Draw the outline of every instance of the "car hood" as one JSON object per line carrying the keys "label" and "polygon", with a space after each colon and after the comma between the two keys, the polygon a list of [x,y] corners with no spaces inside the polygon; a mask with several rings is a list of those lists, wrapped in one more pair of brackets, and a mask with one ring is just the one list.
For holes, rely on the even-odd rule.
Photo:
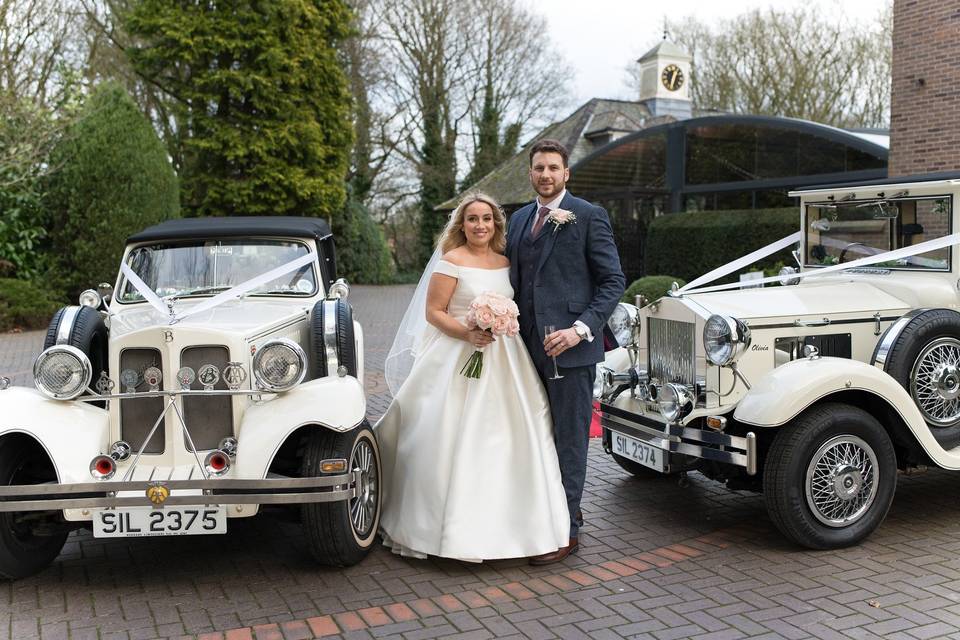
{"label": "car hood", "polygon": [[[306,315],[316,300],[277,301],[271,300],[259,300],[253,301],[248,298],[226,302],[206,311],[185,318],[171,325],[168,317],[147,304],[123,305],[115,312],[111,309],[110,322],[111,339],[146,329],[157,328],[212,330],[247,335],[291,318]],[[205,299],[201,298],[195,302],[177,304],[176,309],[181,314]]]}
{"label": "car hood", "polygon": [[779,286],[731,291],[723,291],[683,296],[693,305],[699,307],[708,314],[721,314],[744,320],[777,320],[782,321],[808,317],[819,318],[859,317],[878,313],[900,315],[911,308],[911,304],[871,283],[861,281],[847,282],[812,282],[789,286]]}

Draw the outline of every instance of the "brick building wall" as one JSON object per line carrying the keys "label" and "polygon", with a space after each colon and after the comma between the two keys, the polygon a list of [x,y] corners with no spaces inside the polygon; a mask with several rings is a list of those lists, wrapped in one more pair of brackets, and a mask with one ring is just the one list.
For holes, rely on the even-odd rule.
{"label": "brick building wall", "polygon": [[889,175],[893,176],[960,169],[960,0],[895,0],[894,7]]}

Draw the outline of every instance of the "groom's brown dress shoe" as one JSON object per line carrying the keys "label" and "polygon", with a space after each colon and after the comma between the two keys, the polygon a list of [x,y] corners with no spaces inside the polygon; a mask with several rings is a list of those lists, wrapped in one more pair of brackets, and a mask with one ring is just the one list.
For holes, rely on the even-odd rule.
{"label": "groom's brown dress shoe", "polygon": [[579,548],[578,539],[575,537],[569,539],[568,545],[560,548],[556,551],[530,558],[529,564],[535,566],[540,566],[555,563],[563,560],[573,553],[577,552]]}

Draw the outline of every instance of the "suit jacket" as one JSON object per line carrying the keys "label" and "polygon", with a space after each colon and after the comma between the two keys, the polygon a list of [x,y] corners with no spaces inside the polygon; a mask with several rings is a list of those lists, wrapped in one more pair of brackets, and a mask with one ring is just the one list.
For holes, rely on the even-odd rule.
{"label": "suit jacket", "polygon": [[[558,329],[572,327],[577,319],[589,327],[594,337],[592,342],[585,341],[557,356],[558,365],[564,367],[590,366],[604,359],[603,333],[606,322],[624,292],[625,281],[607,212],[602,207],[596,206],[567,192],[559,207],[574,213],[576,221],[556,228],[548,221],[541,232],[547,234],[535,275],[534,290],[535,318],[520,318],[523,335],[527,335],[530,323],[534,321],[541,343],[544,337],[543,327],[548,324],[555,325]],[[521,234],[530,233],[538,204],[534,201],[518,210],[511,217],[507,237],[506,254],[511,261],[510,278],[514,291],[519,291],[518,253],[521,249]]]}

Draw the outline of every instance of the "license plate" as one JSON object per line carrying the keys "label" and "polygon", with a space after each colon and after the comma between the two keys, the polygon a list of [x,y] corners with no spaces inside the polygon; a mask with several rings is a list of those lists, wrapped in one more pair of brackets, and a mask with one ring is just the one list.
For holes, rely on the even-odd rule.
{"label": "license plate", "polygon": [[207,507],[172,507],[157,509],[149,507],[128,507],[95,511],[93,521],[93,533],[96,538],[219,534],[226,533],[226,509],[222,506],[211,506]]}
{"label": "license plate", "polygon": [[634,461],[660,472],[665,472],[666,464],[665,451],[637,439],[615,432],[611,432],[613,449],[614,454]]}

